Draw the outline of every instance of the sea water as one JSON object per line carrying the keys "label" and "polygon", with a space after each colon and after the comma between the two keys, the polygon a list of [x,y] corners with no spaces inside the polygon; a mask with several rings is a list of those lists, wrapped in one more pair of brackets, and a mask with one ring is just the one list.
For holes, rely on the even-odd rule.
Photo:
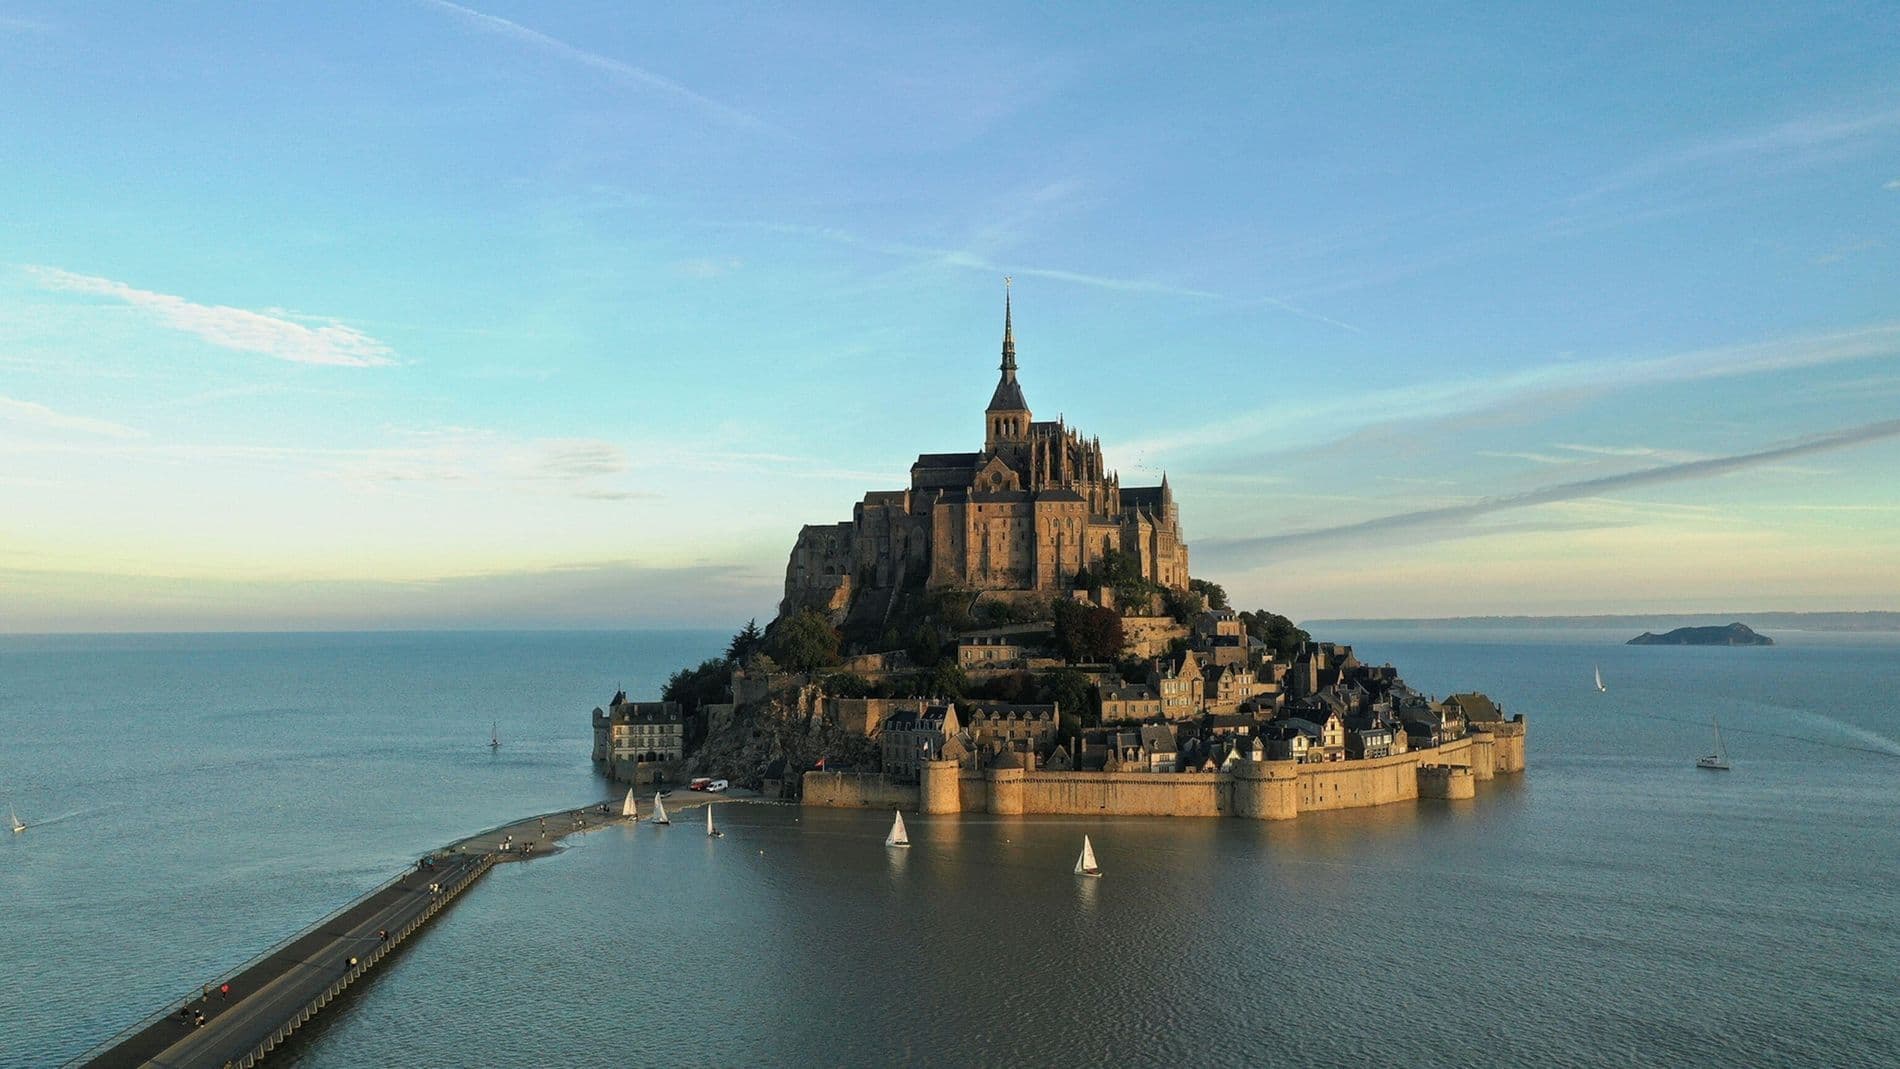
{"label": "sea water", "polygon": [[[617,828],[576,838],[562,855],[496,869],[385,968],[281,1053],[291,1065],[992,1064],[1830,1065],[1894,1064],[1900,1039],[1900,835],[1900,640],[1785,633],[1769,648],[1624,647],[1621,633],[1582,631],[1427,632],[1366,626],[1333,635],[1432,694],[1480,688],[1530,719],[1529,773],[1480,785],[1476,799],[1310,815],[1293,822],[907,815],[913,848],[885,849],[889,814],[729,804],[713,841],[695,823]],[[717,652],[723,636],[704,633],[543,633],[0,639],[0,788],[35,826],[0,846],[0,962],[0,1065],[56,1063],[269,945],[450,838],[524,813],[581,803],[606,791],[588,767],[588,712],[619,687],[650,698],[668,670]],[[1083,833],[1092,836],[1105,878],[1070,874]],[[1695,769],[1711,746],[1718,717],[1734,771]]]}

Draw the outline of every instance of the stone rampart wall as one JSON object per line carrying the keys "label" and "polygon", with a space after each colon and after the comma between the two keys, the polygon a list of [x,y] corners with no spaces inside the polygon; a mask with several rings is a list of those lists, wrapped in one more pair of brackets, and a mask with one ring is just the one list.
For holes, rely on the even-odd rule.
{"label": "stone rampart wall", "polygon": [[916,785],[894,784],[880,774],[809,771],[803,775],[804,804],[840,808],[898,808],[916,810],[919,804],[919,791]]}
{"label": "stone rampart wall", "polygon": [[1418,798],[1417,768],[1420,755],[1408,753],[1383,758],[1299,765],[1297,802],[1300,813],[1382,805]]}
{"label": "stone rampart wall", "polygon": [[1307,764],[1271,761],[1239,765],[1233,773],[1029,772],[1021,769],[963,770],[950,761],[932,762],[923,771],[924,787],[891,783],[879,775],[808,771],[804,779],[804,804],[839,807],[908,808],[934,813],[1050,814],[1136,816],[1235,816],[1250,819],[1288,819],[1301,813],[1383,805],[1422,798],[1470,798],[1474,782],[1491,778],[1491,772],[1521,771],[1523,734],[1521,724],[1513,731],[1485,732],[1435,748],[1368,760]]}

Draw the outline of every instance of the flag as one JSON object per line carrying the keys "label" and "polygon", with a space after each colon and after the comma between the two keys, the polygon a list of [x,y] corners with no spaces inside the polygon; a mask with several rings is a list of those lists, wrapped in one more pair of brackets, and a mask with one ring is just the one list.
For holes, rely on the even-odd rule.
{"label": "flag", "polygon": [[823,770],[826,763],[826,757],[821,757],[817,762],[815,768],[819,770]]}

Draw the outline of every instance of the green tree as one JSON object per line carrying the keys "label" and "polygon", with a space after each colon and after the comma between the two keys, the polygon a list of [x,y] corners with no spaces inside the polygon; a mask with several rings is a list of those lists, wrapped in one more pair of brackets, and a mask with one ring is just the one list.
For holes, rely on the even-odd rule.
{"label": "green tree", "polygon": [[1061,601],[1056,604],[1054,615],[1054,634],[1056,646],[1065,659],[1071,662],[1112,662],[1119,657],[1125,640],[1120,616],[1111,610],[1072,601]]}
{"label": "green tree", "polygon": [[1100,724],[1099,694],[1088,676],[1076,670],[1065,668],[1044,674],[1040,682],[1039,695],[1041,702],[1058,704],[1065,724],[1072,716],[1076,727],[1093,726]]}
{"label": "green tree", "polygon": [[935,626],[929,623],[924,623],[919,625],[913,635],[909,648],[909,652],[913,663],[921,667],[928,667],[936,665],[942,657],[943,641],[941,634]]}
{"label": "green tree", "polygon": [[754,618],[740,631],[734,635],[728,646],[727,659],[735,664],[743,663],[748,657],[761,650],[763,643],[762,633]]}
{"label": "green tree", "polygon": [[808,608],[787,620],[780,621],[768,643],[768,651],[779,664],[793,672],[805,672],[836,663],[839,659],[841,636],[823,614]]}
{"label": "green tree", "polygon": [[1190,589],[1186,591],[1168,589],[1163,592],[1164,608],[1168,615],[1181,624],[1187,624],[1206,607],[1203,598],[1199,592]]}
{"label": "green tree", "polygon": [[862,676],[849,672],[834,672],[823,677],[820,684],[825,693],[833,697],[846,698],[862,698],[870,696],[872,688],[871,683]]}
{"label": "green tree", "polygon": [[1201,595],[1208,609],[1221,610],[1230,608],[1226,592],[1220,584],[1202,579],[1189,579],[1189,590]]}
{"label": "green tree", "polygon": [[731,667],[723,658],[707,659],[695,668],[676,670],[663,687],[661,696],[664,700],[678,702],[686,713],[692,713],[703,705],[721,703],[728,699]]}
{"label": "green tree", "polygon": [[1270,651],[1277,661],[1291,661],[1302,645],[1310,641],[1312,637],[1286,617],[1263,610],[1240,612],[1239,617],[1248,634],[1257,642]]}

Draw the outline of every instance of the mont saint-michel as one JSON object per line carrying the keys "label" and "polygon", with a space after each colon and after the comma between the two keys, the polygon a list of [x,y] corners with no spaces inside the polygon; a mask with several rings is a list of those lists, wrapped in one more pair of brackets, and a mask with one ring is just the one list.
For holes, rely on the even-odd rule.
{"label": "mont saint-michel", "polygon": [[1062,420],[1036,420],[1019,373],[1011,298],[1006,294],[999,375],[980,419],[981,449],[918,454],[906,488],[868,491],[844,521],[804,526],[790,553],[778,615],[764,629],[748,623],[721,656],[675,673],[655,701],[618,694],[592,714],[595,762],[616,779],[640,786],[712,775],[807,805],[955,812],[1226,816],[1265,820],[1423,798],[1473,798],[1477,782],[1524,770],[1526,721],[1475,690],[1438,697],[1411,688],[1393,666],[1362,663],[1349,646],[1320,642],[1272,611],[1236,611],[1217,582],[1192,577],[1180,506],[1165,473],[1156,485],[1125,486],[1096,438]]}

